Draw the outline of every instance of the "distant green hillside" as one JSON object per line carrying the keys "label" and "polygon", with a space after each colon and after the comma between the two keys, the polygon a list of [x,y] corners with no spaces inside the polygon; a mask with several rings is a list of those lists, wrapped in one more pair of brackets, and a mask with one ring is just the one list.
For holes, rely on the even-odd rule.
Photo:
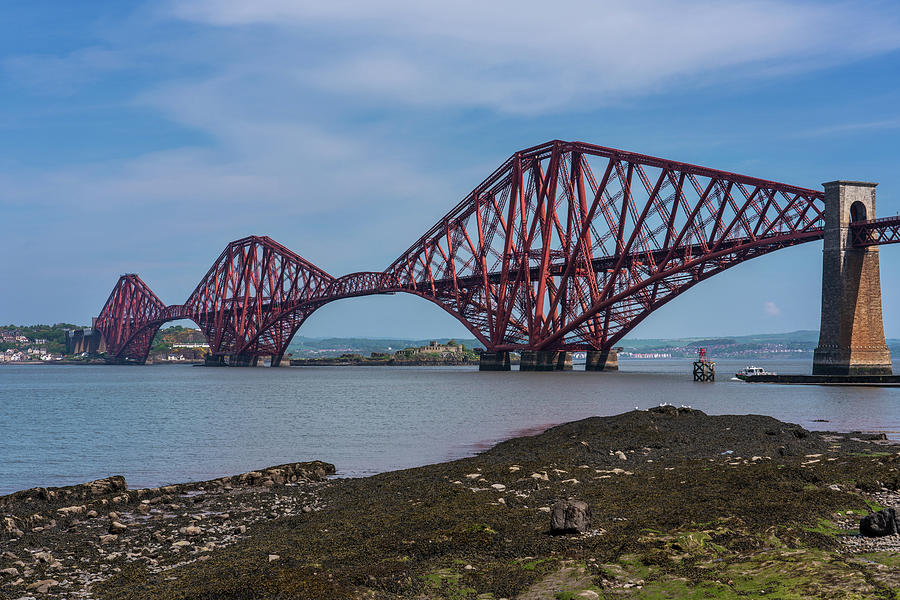
{"label": "distant green hillside", "polygon": [[[695,355],[697,348],[704,347],[718,350],[721,355],[739,355],[782,351],[788,349],[797,352],[812,352],[818,344],[819,333],[815,330],[799,330],[794,332],[712,337],[695,337],[664,339],[624,339],[617,345],[634,352],[669,351],[676,355]],[[287,350],[296,357],[316,357],[339,356],[345,353],[353,353],[367,355],[373,352],[393,352],[404,348],[426,346],[432,339],[444,344],[452,338],[405,339],[401,338],[354,338],[350,337],[316,338],[296,336]],[[483,348],[482,344],[473,338],[454,338],[457,342],[469,348]],[[900,339],[888,339],[888,344],[895,356],[900,356]]]}
{"label": "distant green hillside", "polygon": [[345,353],[354,353],[367,355],[373,352],[392,352],[409,347],[419,347],[428,345],[433,340],[443,344],[452,339],[468,348],[483,348],[483,344],[472,338],[431,338],[414,340],[397,338],[312,338],[301,336],[295,336],[288,348],[288,352],[297,357],[308,356],[339,356]]}
{"label": "distant green hillside", "polygon": [[666,347],[698,347],[729,344],[743,345],[762,344],[781,344],[786,346],[815,348],[818,343],[819,332],[815,330],[799,330],[794,332],[765,334],[757,334],[741,336],[725,336],[713,338],[696,337],[665,339],[634,339],[626,338],[620,342],[619,346],[637,350],[642,350]]}

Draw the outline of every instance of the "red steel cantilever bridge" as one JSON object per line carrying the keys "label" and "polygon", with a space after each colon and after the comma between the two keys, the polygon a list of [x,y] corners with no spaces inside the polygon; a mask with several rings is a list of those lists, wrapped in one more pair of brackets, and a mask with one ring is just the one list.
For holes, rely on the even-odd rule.
{"label": "red steel cantilever bridge", "polygon": [[[355,273],[336,278],[268,237],[252,236],[229,243],[183,305],[165,305],[135,273],[121,276],[94,324],[104,337],[110,361],[145,363],[155,332],[168,320],[191,319],[207,336],[213,355],[236,357],[273,356],[272,365],[278,364],[295,332],[316,309],[336,299],[402,291],[430,300],[458,319],[490,351],[608,350],[652,312],[696,284],[739,263],[779,249],[824,238],[824,192],[585,143],[554,141],[516,152],[383,271]],[[853,222],[854,245],[900,242],[900,218]]]}

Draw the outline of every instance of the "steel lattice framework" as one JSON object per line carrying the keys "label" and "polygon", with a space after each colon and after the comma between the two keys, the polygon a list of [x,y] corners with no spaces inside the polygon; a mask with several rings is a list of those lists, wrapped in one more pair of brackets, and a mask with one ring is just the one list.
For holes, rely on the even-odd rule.
{"label": "steel lattice framework", "polygon": [[118,359],[128,359],[142,363],[146,361],[152,342],[157,330],[166,320],[167,307],[136,274],[124,274],[118,281],[93,325],[95,329],[101,331],[107,343],[107,352]]}
{"label": "steel lattice framework", "polygon": [[855,222],[851,224],[852,233],[854,246],[863,247],[896,243],[900,243],[900,216],[896,216]]}
{"label": "steel lattice framework", "polygon": [[[824,192],[590,144],[554,141],[515,153],[384,271],[355,273],[337,279],[267,237],[248,237],[228,245],[184,305],[166,307],[136,275],[123,275],[95,324],[105,336],[110,357],[143,363],[153,336],[163,321],[192,318],[208,337],[214,355],[281,356],[300,325],[321,305],[341,298],[382,293],[406,292],[428,299],[459,319],[489,350],[607,350],[656,309],[699,282],[743,261],[786,247],[824,237]],[[853,223],[858,246],[900,241],[900,218]]]}

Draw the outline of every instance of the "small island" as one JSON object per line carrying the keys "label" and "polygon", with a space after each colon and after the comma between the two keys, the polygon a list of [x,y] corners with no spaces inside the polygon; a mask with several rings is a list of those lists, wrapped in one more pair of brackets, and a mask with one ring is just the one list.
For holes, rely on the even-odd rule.
{"label": "small island", "polygon": [[428,345],[417,347],[409,347],[393,352],[371,352],[368,357],[358,353],[345,353],[336,357],[308,358],[290,359],[291,366],[455,366],[478,365],[479,355],[475,350],[450,339],[445,345],[432,339]]}

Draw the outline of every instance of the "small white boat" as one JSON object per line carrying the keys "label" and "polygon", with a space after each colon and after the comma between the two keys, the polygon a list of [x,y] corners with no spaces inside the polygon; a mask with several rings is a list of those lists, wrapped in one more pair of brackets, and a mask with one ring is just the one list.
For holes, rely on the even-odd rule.
{"label": "small white boat", "polygon": [[775,375],[775,373],[767,371],[761,367],[752,366],[748,366],[743,369],[734,375],[739,379],[746,381],[751,377],[755,376],[770,375]]}

